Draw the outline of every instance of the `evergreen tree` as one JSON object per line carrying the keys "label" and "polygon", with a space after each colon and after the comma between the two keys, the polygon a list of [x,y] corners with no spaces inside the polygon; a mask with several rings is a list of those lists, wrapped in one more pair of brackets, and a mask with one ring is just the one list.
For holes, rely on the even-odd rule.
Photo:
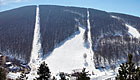
{"label": "evergreen tree", "polygon": [[89,78],[87,75],[88,72],[85,72],[85,68],[83,68],[82,72],[78,73],[78,75],[76,80],[90,80],[90,76]]}
{"label": "evergreen tree", "polygon": [[52,80],[58,80],[53,76]]}
{"label": "evergreen tree", "polygon": [[37,74],[40,76],[36,79],[39,80],[49,80],[51,76],[51,73],[46,63],[44,61],[40,66],[37,72]]}
{"label": "evergreen tree", "polygon": [[60,76],[61,79],[59,80],[66,80],[66,77],[63,71],[62,73],[61,71]]}
{"label": "evergreen tree", "polygon": [[135,79],[138,80],[140,80],[140,67],[137,67],[136,71],[136,75]]}
{"label": "evergreen tree", "polygon": [[118,70],[119,74],[117,75],[116,80],[140,80],[140,67],[136,67],[134,62],[132,61],[132,57],[134,57],[130,54],[128,54],[128,61],[126,63],[122,63],[120,66],[120,69]]}
{"label": "evergreen tree", "polygon": [[6,72],[4,68],[0,67],[0,80],[6,80]]}

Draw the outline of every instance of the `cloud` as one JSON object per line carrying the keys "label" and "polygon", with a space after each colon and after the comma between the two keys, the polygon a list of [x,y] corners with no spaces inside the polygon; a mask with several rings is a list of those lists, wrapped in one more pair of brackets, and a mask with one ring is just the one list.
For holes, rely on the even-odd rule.
{"label": "cloud", "polygon": [[26,0],[0,0],[0,5],[5,5],[11,3],[15,3],[23,1],[28,1]]}

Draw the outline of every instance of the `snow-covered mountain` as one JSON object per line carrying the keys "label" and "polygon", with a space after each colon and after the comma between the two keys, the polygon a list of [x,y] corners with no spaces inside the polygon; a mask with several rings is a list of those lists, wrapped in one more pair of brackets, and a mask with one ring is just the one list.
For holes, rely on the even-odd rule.
{"label": "snow-covered mountain", "polygon": [[49,5],[41,5],[39,6],[28,6],[2,12],[0,12],[0,53],[7,56],[17,59],[21,61],[29,64],[31,68],[31,75],[36,75],[37,68],[42,61],[46,61],[53,75],[55,75],[60,72],[71,73],[76,70],[81,70],[84,66],[91,75],[92,78],[101,80],[102,79],[109,78],[116,75],[110,68],[114,69],[114,65],[116,68],[121,62],[125,61],[128,53],[133,54],[135,62],[139,65],[140,59],[140,17],[117,13],[113,13],[87,8],[69,7]]}

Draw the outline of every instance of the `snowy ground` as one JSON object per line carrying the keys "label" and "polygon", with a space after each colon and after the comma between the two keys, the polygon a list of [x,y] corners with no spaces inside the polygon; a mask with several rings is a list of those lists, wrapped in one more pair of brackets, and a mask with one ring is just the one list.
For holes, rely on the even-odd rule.
{"label": "snowy ground", "polygon": [[39,12],[39,8],[37,5],[36,12],[36,20],[34,34],[33,42],[31,56],[29,64],[30,68],[31,66],[31,71],[29,75],[28,74],[29,80],[31,80],[37,76],[37,69],[42,61],[42,52],[41,43],[40,36],[41,38],[40,31],[40,21]]}
{"label": "snowy ground", "polygon": [[130,25],[129,24],[125,24],[126,27],[128,27],[128,31],[133,37],[140,38],[140,34],[138,30]]}
{"label": "snowy ground", "polygon": [[9,72],[11,73],[8,73],[7,77],[12,79],[17,80],[15,79],[19,77],[21,73],[17,72],[19,73],[15,73]]}

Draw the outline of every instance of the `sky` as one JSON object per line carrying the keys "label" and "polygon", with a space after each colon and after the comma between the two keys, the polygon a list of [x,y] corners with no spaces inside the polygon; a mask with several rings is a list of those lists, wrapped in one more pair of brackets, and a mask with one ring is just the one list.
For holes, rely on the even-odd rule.
{"label": "sky", "polygon": [[91,8],[102,10],[109,12],[114,12],[128,14],[136,16],[139,16],[140,18],[140,0],[0,0],[0,12],[7,10],[8,10],[24,6],[33,5],[55,5],[70,6],[80,7]]}

